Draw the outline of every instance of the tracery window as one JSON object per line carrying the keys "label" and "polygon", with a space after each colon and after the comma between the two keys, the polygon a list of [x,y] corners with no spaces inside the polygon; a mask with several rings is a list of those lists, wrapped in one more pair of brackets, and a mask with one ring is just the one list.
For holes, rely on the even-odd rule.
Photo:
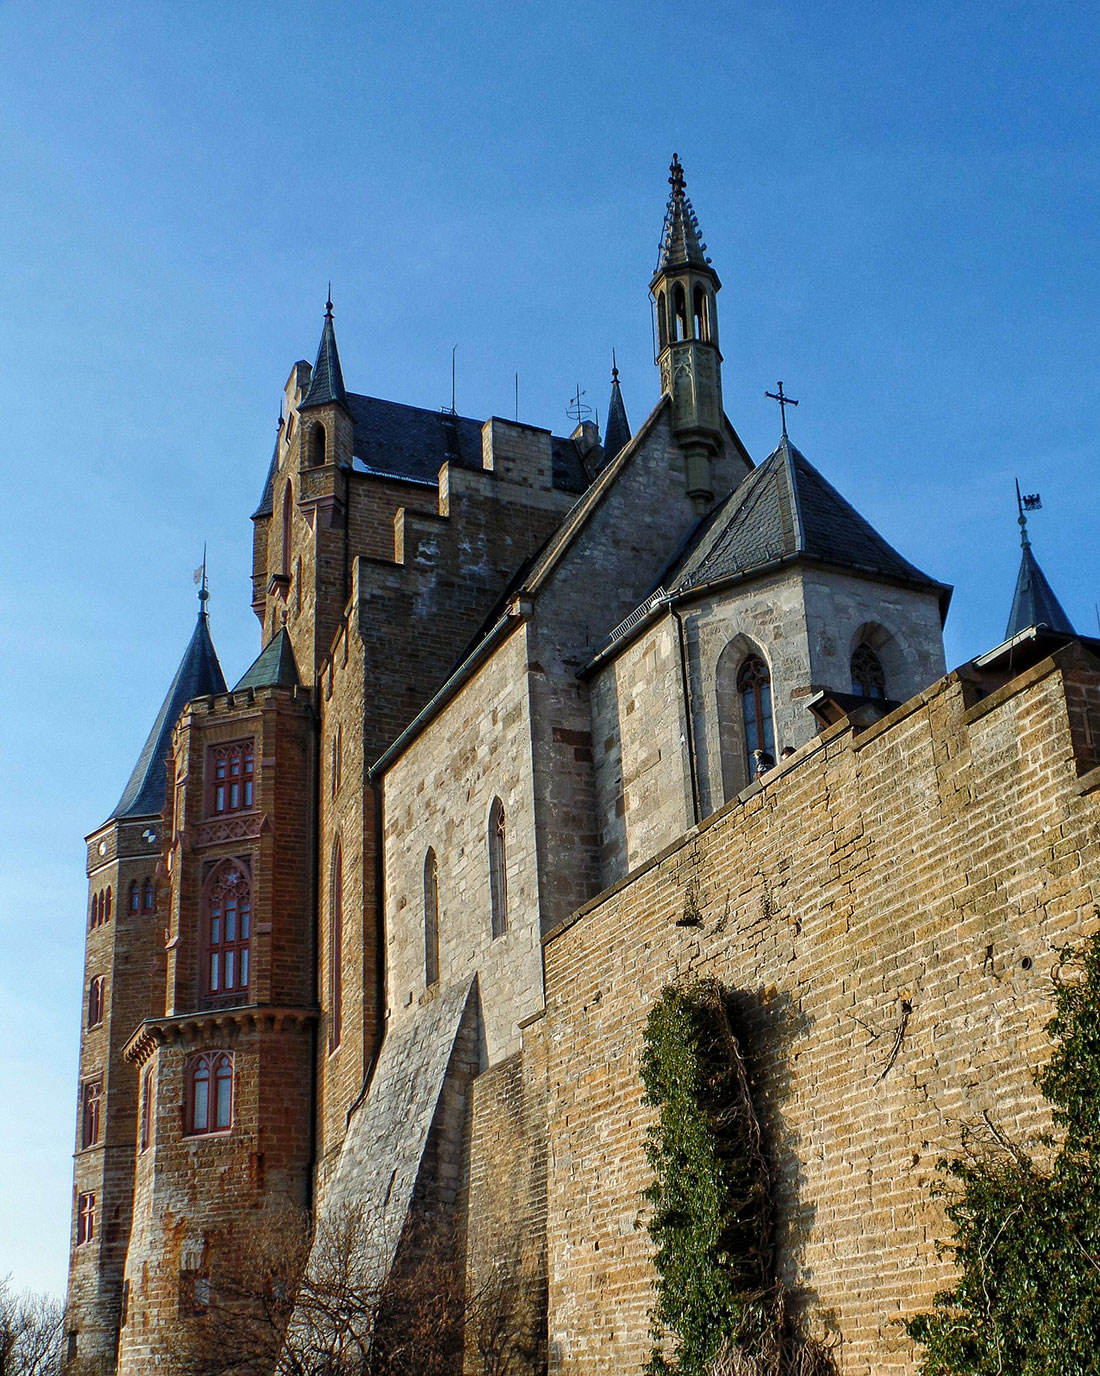
{"label": "tracery window", "polygon": [[231,861],[218,871],[207,895],[206,970],[206,992],[211,995],[243,993],[249,986],[251,900],[248,880],[236,864]]}
{"label": "tracery window", "polygon": [[340,1044],[342,1033],[342,975],[343,947],[342,914],[343,888],[342,844],[337,840],[333,859],[330,902],[329,945],[330,960],[329,975],[329,1052],[335,1051]]}
{"label": "tracery window", "polygon": [[102,1024],[104,1012],[105,976],[100,975],[92,978],[89,983],[87,1024],[90,1029]]}
{"label": "tracery window", "polygon": [[76,1239],[77,1244],[81,1245],[93,1241],[95,1234],[95,1193],[82,1193],[77,1196]]}
{"label": "tracery window", "polygon": [[253,806],[254,792],[254,753],[252,741],[216,747],[211,752],[211,762],[213,779],[211,805],[212,812],[216,814],[232,813],[249,809]]}
{"label": "tracery window", "polygon": [[425,857],[423,883],[425,959],[425,983],[429,987],[439,981],[439,915],[438,892],[438,866],[436,854],[433,848],[429,848]]}
{"label": "tracery window", "polygon": [[737,675],[737,688],[741,698],[746,754],[751,778],[754,765],[754,752],[759,749],[774,759],[774,730],[772,712],[770,673],[766,664],[759,656],[751,655],[742,662]]}
{"label": "tracery window", "polygon": [[188,1135],[200,1135],[226,1131],[232,1127],[233,1107],[233,1054],[222,1050],[198,1055],[191,1060],[188,1067],[187,1084],[186,1126]]}
{"label": "tracery window", "polygon": [[507,864],[506,819],[504,806],[499,797],[494,799],[489,813],[488,834],[489,866],[491,910],[491,934],[494,939],[504,934],[508,928],[507,895]]}
{"label": "tracery window", "polygon": [[886,690],[885,676],[880,660],[872,648],[865,642],[861,642],[852,654],[851,665],[852,693],[873,699],[886,699]]}
{"label": "tracery window", "polygon": [[81,1130],[80,1134],[81,1150],[98,1144],[100,1135],[101,1113],[102,1079],[98,1077],[81,1084]]}

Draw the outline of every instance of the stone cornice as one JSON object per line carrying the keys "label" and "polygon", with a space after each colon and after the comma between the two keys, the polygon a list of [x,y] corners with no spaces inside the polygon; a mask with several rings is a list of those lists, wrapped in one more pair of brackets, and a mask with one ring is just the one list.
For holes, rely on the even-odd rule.
{"label": "stone cornice", "polygon": [[234,1008],[205,1010],[158,1019],[148,1019],[138,1026],[122,1050],[125,1059],[140,1066],[161,1046],[187,1043],[198,1045],[230,1029],[249,1031],[300,1031],[316,1022],[319,1016],[317,1008],[267,1005],[251,1005]]}

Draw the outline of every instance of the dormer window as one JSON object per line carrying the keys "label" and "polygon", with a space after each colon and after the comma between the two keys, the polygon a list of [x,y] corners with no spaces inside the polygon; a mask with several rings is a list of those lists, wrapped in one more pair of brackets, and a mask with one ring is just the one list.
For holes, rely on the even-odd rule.
{"label": "dormer window", "polygon": [[254,792],[254,751],[251,741],[213,748],[211,752],[212,789],[210,807],[213,814],[225,814],[248,810],[253,806]]}

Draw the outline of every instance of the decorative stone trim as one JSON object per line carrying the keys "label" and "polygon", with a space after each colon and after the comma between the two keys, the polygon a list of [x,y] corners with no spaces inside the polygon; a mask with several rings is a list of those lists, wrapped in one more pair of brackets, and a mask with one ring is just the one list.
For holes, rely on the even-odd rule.
{"label": "decorative stone trim", "polygon": [[191,831],[192,844],[197,847],[231,841],[256,839],[270,827],[266,814],[254,813],[228,817],[221,817],[193,824]]}
{"label": "decorative stone trim", "polygon": [[159,1047],[185,1043],[196,1045],[212,1040],[219,1040],[226,1030],[243,1031],[302,1031],[316,1022],[320,1015],[316,1008],[253,1005],[230,1009],[214,1009],[159,1019],[148,1019],[139,1025],[123,1049],[123,1058],[139,1066],[146,1062]]}

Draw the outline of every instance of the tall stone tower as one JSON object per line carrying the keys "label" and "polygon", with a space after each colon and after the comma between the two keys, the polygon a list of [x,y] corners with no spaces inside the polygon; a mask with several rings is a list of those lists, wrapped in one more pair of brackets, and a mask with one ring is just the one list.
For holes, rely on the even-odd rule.
{"label": "tall stone tower", "polygon": [[198,622],[122,795],[108,819],[86,838],[89,890],[67,1321],[67,1360],[89,1370],[113,1370],[123,1304],[123,1272],[131,1225],[138,1115],[138,1083],[123,1051],[134,1029],[162,999],[163,931],[166,908],[161,863],[167,763],[173,727],[188,700],[225,691],[225,681],[209,633],[204,583]]}

